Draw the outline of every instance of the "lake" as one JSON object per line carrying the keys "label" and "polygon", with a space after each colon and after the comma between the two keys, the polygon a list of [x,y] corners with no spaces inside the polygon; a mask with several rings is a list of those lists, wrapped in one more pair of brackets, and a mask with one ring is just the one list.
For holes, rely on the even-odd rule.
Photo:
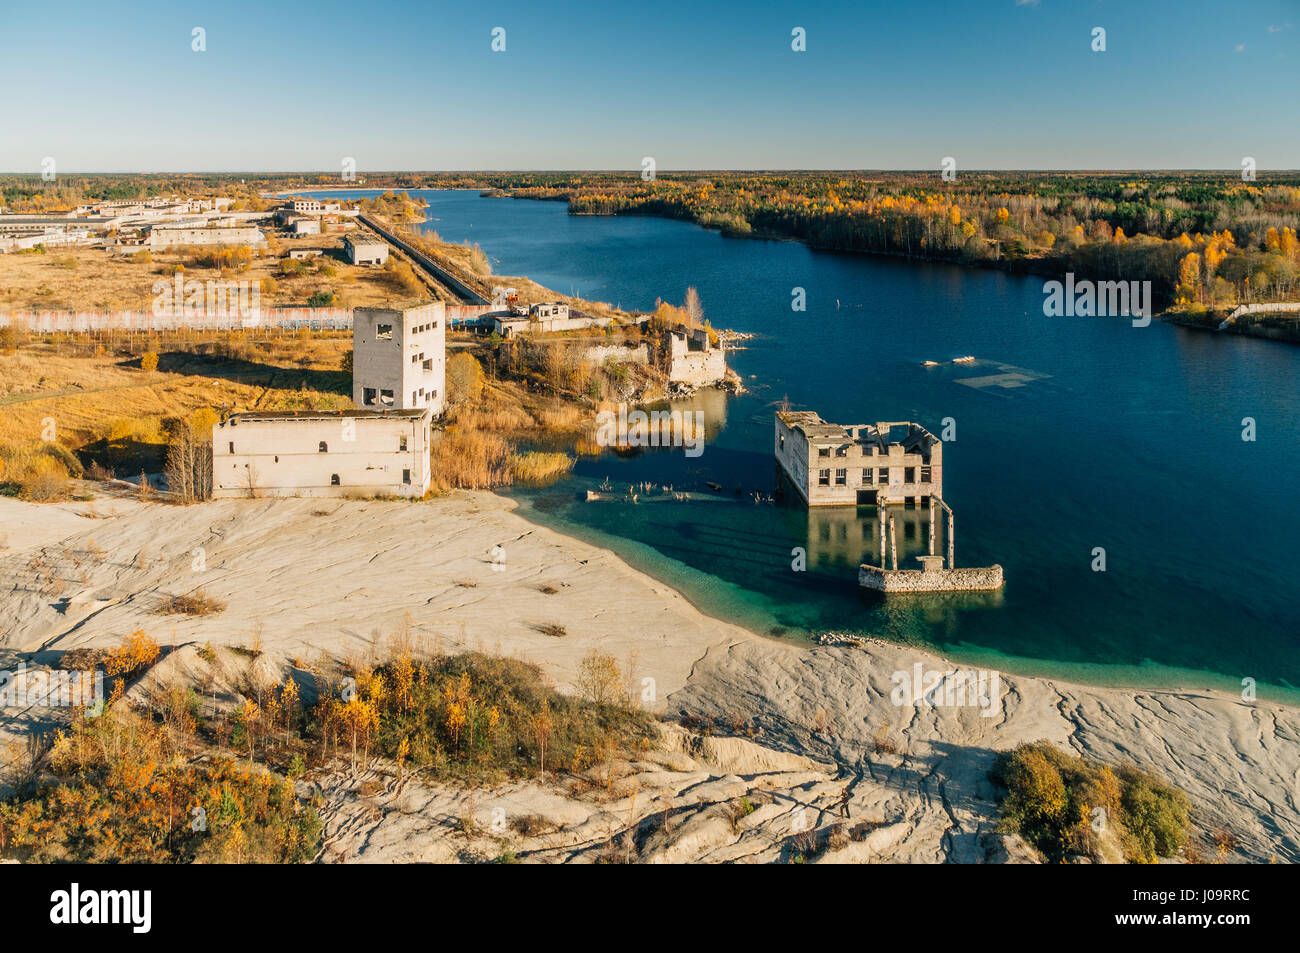
{"label": "lake", "polygon": [[[695,459],[674,448],[579,459],[571,477],[546,488],[509,490],[527,518],[611,548],[633,565],[677,588],[704,611],[778,637],[797,638],[832,629],[928,646],[964,662],[1097,683],[1241,689],[1243,677],[1258,680],[1263,698],[1300,700],[1300,617],[1293,580],[1300,514],[1290,495],[1300,483],[1300,350],[1283,344],[1114,318],[1044,317],[1043,279],[972,268],[812,251],[799,243],[730,239],[688,223],[649,217],[571,217],[563,203],[480,197],[475,191],[427,191],[428,222],[444,240],[478,242],[500,275],[525,275],[558,291],[633,309],[651,309],[658,297],[678,304],[693,284],[713,325],[756,335],[728,357],[749,391],[739,396],[707,391],[680,406],[704,412],[706,450]],[[947,418],[955,438],[944,445],[944,497],[955,509],[957,565],[1002,564],[1008,584],[1000,595],[869,596],[857,590],[856,565],[877,557],[874,507],[818,511],[753,501],[773,492],[773,412],[783,400],[840,424],[913,419],[939,435]],[[711,480],[724,488],[707,500],[584,501],[585,491],[608,480],[617,490],[642,481],[699,491]],[[903,511],[899,542],[909,557],[926,547],[925,511]],[[807,572],[792,570],[794,548],[807,551]],[[970,354],[977,364],[921,366]],[[806,311],[791,310],[796,287],[806,292]],[[1255,420],[1256,439],[1243,441],[1243,418]],[[1096,549],[1105,549],[1105,571],[1094,571]]]}

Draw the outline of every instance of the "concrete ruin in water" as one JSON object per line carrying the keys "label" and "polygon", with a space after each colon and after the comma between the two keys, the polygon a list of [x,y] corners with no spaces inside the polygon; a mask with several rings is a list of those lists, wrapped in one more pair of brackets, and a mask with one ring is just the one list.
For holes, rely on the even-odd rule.
{"label": "concrete ruin in water", "polygon": [[[921,425],[910,421],[852,425],[832,424],[810,411],[783,411],[776,413],[774,445],[778,494],[791,488],[808,507],[873,505],[877,507],[879,530],[879,566],[864,562],[859,565],[859,586],[884,593],[998,590],[1004,585],[1002,566],[955,567],[955,515],[942,496],[942,443]],[[928,506],[928,553],[916,557],[920,569],[899,569],[896,522],[890,506]],[[937,551],[942,526],[945,554]]]}

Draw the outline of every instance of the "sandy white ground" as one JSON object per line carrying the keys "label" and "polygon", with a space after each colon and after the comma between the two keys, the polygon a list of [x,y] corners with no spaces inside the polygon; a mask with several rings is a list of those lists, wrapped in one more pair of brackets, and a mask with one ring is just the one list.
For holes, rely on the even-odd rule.
{"label": "sandy white ground", "polygon": [[[545,860],[590,860],[620,825],[633,828],[664,804],[693,805],[671,837],[640,832],[646,859],[766,860],[781,857],[795,802],[813,807],[822,824],[848,784],[851,820],[870,819],[879,829],[826,859],[981,862],[1018,854],[994,834],[995,806],[987,774],[994,752],[1041,738],[1106,761],[1131,761],[1165,776],[1191,794],[1202,828],[1225,827],[1238,836],[1243,859],[1300,861],[1300,710],[1203,691],[1131,691],[1003,675],[999,702],[989,718],[976,707],[902,707],[891,702],[892,674],[920,662],[926,670],[952,671],[952,663],[915,649],[873,643],[864,648],[810,648],[775,642],[700,613],[675,591],[627,566],[610,553],[522,520],[508,501],[487,493],[458,493],[423,504],[326,500],[228,500],[183,508],[119,498],[41,506],[0,498],[0,662],[50,662],[68,648],[115,645],[139,627],[176,652],[170,664],[182,673],[198,645],[259,646],[269,669],[327,655],[342,658],[382,655],[385,641],[404,626],[440,650],[473,649],[535,661],[562,690],[571,685],[581,658],[595,646],[635,666],[635,681],[652,678],[657,710],[756,724],[755,743],[728,757],[683,750],[676,770],[657,762],[627,766],[627,789],[575,798],[534,782],[514,785],[512,812],[553,816],[557,833],[506,837],[511,849]],[[353,778],[329,793],[327,860],[448,859],[494,849],[492,797],[388,779],[367,795]],[[200,589],[228,607],[202,618],[157,614],[163,598]],[[776,798],[738,827],[722,805],[742,792],[761,789]],[[449,840],[453,826],[435,821],[469,813],[488,831],[482,843]],[[874,737],[884,724],[901,751],[875,755]],[[9,731],[22,729],[34,715],[5,710]],[[504,548],[505,565],[494,569],[492,548]]]}

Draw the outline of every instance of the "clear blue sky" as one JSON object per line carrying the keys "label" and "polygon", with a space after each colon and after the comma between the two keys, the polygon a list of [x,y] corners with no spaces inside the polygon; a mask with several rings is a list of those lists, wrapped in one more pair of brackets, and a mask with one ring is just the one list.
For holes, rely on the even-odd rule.
{"label": "clear blue sky", "polygon": [[[0,31],[5,96],[0,104],[0,171],[38,171],[43,156],[55,156],[59,172],[193,170],[338,170],[342,156],[355,156],[358,169],[639,169],[642,156],[654,156],[660,170],[699,168],[936,168],[944,155],[956,157],[958,168],[1240,168],[1242,156],[1254,156],[1260,169],[1300,168],[1300,0],[980,0],[805,3],[723,2],[477,3],[381,2],[93,2],[7,4]],[[792,28],[807,30],[807,52],[791,51]],[[1091,31],[1106,28],[1107,52],[1091,51]],[[206,29],[206,52],[191,51],[192,28]],[[506,29],[506,52],[491,51],[491,30]]]}

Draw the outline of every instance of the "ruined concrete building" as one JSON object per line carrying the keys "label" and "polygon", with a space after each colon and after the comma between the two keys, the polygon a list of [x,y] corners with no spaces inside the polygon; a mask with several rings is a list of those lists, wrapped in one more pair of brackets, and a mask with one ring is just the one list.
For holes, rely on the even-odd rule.
{"label": "ruined concrete building", "polygon": [[817,413],[785,411],[776,413],[774,450],[780,476],[797,491],[808,506],[841,505],[872,505],[890,503],[928,503],[931,496],[942,496],[942,443],[919,424],[908,422],[879,422],[868,425],[839,425],[825,422]]}
{"label": "ruined concrete building", "polygon": [[713,345],[708,328],[689,328],[683,324],[666,331],[664,342],[667,377],[669,384],[683,384],[692,387],[700,387],[720,383],[725,379],[727,372],[725,353],[721,347]]}
{"label": "ruined concrete building", "polygon": [[414,410],[287,411],[237,413],[213,426],[213,498],[385,496],[422,497],[430,486],[429,450],[430,412],[427,408]]}
{"label": "ruined concrete building", "polygon": [[402,308],[357,307],[353,313],[353,402],[362,409],[429,409],[434,416],[442,415],[445,404],[445,304],[437,302]]}

